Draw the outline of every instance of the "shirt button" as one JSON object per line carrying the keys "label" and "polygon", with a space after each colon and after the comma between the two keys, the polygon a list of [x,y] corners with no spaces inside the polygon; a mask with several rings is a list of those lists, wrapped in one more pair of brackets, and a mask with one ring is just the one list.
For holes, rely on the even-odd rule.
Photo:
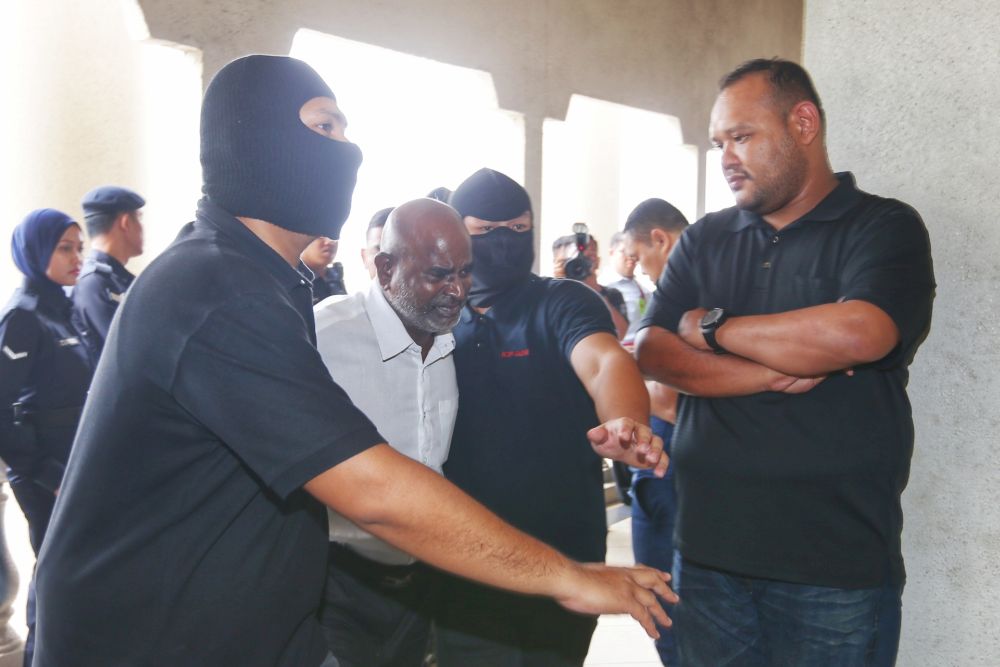
{"label": "shirt button", "polygon": [[771,240],[772,244],[778,244],[780,237],[777,235],[775,235],[771,237]]}
{"label": "shirt button", "polygon": [[771,262],[769,261],[764,261],[761,265],[762,270],[763,269],[767,269],[771,268]]}

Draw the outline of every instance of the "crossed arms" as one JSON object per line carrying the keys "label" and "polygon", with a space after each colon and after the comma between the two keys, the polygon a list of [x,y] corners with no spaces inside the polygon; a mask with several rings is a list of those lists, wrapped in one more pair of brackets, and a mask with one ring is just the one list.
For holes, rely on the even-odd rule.
{"label": "crossed arms", "polygon": [[858,365],[877,361],[890,353],[900,341],[900,333],[895,323],[885,311],[866,301],[852,300],[772,314],[729,318],[716,332],[716,339],[730,354],[718,355],[709,348],[700,331],[700,320],[706,311],[701,308],[689,311],[681,317],[677,335],[657,325],[641,330],[635,342],[640,369],[649,377],[673,387],[683,393],[705,397],[741,396],[766,391],[802,393],[811,389],[833,372],[848,371]]}

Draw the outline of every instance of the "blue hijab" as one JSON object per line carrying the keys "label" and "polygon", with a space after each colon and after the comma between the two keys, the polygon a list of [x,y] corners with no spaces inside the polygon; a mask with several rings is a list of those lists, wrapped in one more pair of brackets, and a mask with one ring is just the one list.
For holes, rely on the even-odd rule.
{"label": "blue hijab", "polygon": [[50,208],[31,211],[14,230],[12,240],[12,253],[15,265],[31,281],[41,285],[57,285],[45,275],[55,249],[62,236],[71,225],[77,224],[66,214]]}

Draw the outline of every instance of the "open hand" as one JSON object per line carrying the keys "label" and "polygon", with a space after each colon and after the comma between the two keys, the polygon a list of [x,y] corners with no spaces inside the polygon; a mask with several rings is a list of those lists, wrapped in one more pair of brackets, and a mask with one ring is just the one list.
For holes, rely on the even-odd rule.
{"label": "open hand", "polygon": [[588,431],[587,436],[595,453],[604,458],[608,458],[641,468],[654,468],[654,473],[658,478],[665,475],[670,460],[663,450],[662,438],[653,434],[649,426],[626,417],[622,417],[604,423]]}
{"label": "open hand", "polygon": [[667,585],[671,575],[642,565],[628,568],[612,567],[596,564],[577,564],[566,588],[568,592],[564,595],[556,595],[556,601],[570,611],[587,614],[628,613],[640,623],[650,637],[658,638],[657,624],[668,628],[672,623],[661,606],[661,600],[674,605],[679,599]]}

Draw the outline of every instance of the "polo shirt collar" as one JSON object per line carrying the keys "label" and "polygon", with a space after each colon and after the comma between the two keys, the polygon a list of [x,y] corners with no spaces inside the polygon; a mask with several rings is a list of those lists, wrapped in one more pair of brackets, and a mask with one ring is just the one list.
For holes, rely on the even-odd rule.
{"label": "polo shirt collar", "polygon": [[[838,184],[816,207],[792,223],[788,227],[808,221],[830,222],[839,220],[862,200],[863,194],[856,186],[855,178],[851,172],[840,172],[835,174]],[[737,232],[750,227],[770,227],[760,215],[746,210],[738,210],[737,214],[730,220],[729,227],[731,231]]]}
{"label": "polo shirt collar", "polygon": [[[388,302],[377,280],[372,280],[368,292],[365,297],[365,307],[377,341],[383,362],[400,354],[412,346],[419,350],[419,346],[413,341],[399,317]],[[455,339],[451,333],[435,335],[433,343],[425,361],[428,364],[449,354],[455,348]]]}
{"label": "polo shirt collar", "polygon": [[300,260],[297,269],[292,267],[274,250],[231,214],[204,197],[198,202],[197,219],[209,225],[232,240],[243,254],[268,271],[288,290],[304,285],[310,286],[315,274]]}

